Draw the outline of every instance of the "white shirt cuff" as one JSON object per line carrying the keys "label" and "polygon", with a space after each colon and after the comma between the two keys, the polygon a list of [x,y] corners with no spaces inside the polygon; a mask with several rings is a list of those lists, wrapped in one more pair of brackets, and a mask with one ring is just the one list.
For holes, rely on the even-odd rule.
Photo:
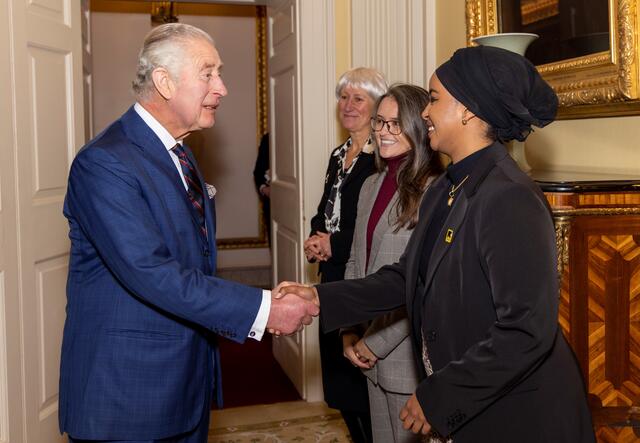
{"label": "white shirt cuff", "polygon": [[264,334],[270,311],[271,301],[271,290],[262,290],[262,301],[260,307],[250,331],[248,337],[253,339],[259,341],[261,340]]}

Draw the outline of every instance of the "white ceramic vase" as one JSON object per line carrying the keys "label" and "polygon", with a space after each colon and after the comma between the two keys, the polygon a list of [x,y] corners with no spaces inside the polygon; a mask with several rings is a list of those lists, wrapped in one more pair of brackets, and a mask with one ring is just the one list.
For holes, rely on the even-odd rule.
{"label": "white ceramic vase", "polygon": [[[472,41],[480,45],[497,47],[517,53],[524,56],[526,50],[531,43],[539,37],[537,34],[525,33],[500,33],[495,34],[480,36],[473,38]],[[528,163],[526,158],[525,143],[514,140],[507,145],[507,147],[511,156],[518,164],[521,169],[525,172],[531,171],[531,167]]]}

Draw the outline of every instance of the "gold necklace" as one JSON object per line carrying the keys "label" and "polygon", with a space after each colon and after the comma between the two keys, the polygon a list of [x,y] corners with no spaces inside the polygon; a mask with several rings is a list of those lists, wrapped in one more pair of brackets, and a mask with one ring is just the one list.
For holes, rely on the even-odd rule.
{"label": "gold necklace", "polygon": [[452,185],[451,189],[448,193],[449,198],[448,199],[447,204],[449,207],[452,206],[453,201],[455,196],[455,192],[462,186],[464,182],[468,179],[469,175],[466,175],[458,185]]}

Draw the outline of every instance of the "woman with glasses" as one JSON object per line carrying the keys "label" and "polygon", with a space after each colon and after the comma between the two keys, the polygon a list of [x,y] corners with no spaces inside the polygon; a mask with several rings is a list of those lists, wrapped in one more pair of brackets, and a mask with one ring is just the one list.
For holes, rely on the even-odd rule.
{"label": "woman with glasses", "polygon": [[[421,87],[404,84],[393,85],[379,100],[371,124],[375,137],[375,154],[378,173],[369,177],[363,184],[358,202],[357,218],[350,258],[346,265],[345,279],[361,278],[376,271],[383,266],[398,261],[417,222],[419,205],[424,192],[432,180],[444,170],[439,157],[429,146],[427,128],[420,114],[429,101],[428,92]],[[393,442],[400,443],[419,442],[420,438],[403,428],[399,417],[401,409],[418,386],[419,376],[411,342],[411,326],[404,307],[373,320],[363,334],[356,328],[343,331],[344,355],[353,365],[361,368],[367,379],[374,442],[385,443]]]}
{"label": "woman with glasses", "polygon": [[[382,74],[370,68],[356,68],[344,73],[339,79],[336,89],[338,116],[343,127],[349,134],[349,138],[332,152],[326,174],[324,192],[315,215],[311,220],[311,234],[304,244],[306,259],[311,262],[318,261],[322,282],[338,281],[344,279],[345,267],[350,253],[355,223],[358,198],[362,184],[375,170],[370,122],[376,100],[387,91],[388,86]],[[354,442],[372,442],[366,379],[359,370],[344,359],[342,353],[342,339],[338,331],[320,334],[320,351],[325,402],[331,407],[340,410]]]}
{"label": "woman with glasses", "polygon": [[556,235],[549,205],[541,189],[515,164],[502,143],[513,139],[524,141],[535,126],[542,127],[554,121],[559,100],[528,59],[500,48],[481,46],[462,48],[436,70],[429,83],[430,99],[423,113],[433,149],[452,158],[446,172],[432,183],[425,195],[413,236],[399,262],[364,278],[309,287],[300,286],[284,287],[280,294],[294,293],[309,298],[316,298],[324,315],[323,328],[329,330],[368,320],[405,304],[412,324],[412,335],[421,365],[421,382],[400,413],[406,429],[459,443],[595,443],[595,438],[582,374],[575,357],[558,324],[558,285]]}

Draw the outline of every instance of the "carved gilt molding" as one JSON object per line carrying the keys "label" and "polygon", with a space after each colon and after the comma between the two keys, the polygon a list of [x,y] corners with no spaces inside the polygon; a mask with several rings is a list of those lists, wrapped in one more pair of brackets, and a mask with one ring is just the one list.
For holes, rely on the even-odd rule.
{"label": "carved gilt molding", "polygon": [[[611,50],[538,66],[538,70],[554,89],[558,95],[560,104],[559,118],[577,118],[640,114],[640,50],[638,46],[638,36],[640,28],[640,18],[638,14],[638,0],[609,0],[611,32],[610,41]],[[466,0],[467,44],[471,45],[471,39],[477,36],[500,32],[499,27],[500,20],[497,0]],[[549,14],[553,12],[553,1],[540,2],[540,11],[532,9],[532,14],[544,11]]]}
{"label": "carved gilt molding", "polygon": [[559,14],[559,0],[536,0],[529,2],[522,2],[522,21],[525,25],[551,17]]}
{"label": "carved gilt molding", "polygon": [[580,216],[595,215],[602,216],[625,215],[640,215],[640,207],[614,207],[612,208],[581,208],[559,209],[554,209],[553,212],[554,217],[575,216]]}
{"label": "carved gilt molding", "polygon": [[557,267],[558,279],[562,279],[565,266],[567,266],[569,262],[569,242],[571,227],[571,217],[565,216],[554,217],[557,253]]}

